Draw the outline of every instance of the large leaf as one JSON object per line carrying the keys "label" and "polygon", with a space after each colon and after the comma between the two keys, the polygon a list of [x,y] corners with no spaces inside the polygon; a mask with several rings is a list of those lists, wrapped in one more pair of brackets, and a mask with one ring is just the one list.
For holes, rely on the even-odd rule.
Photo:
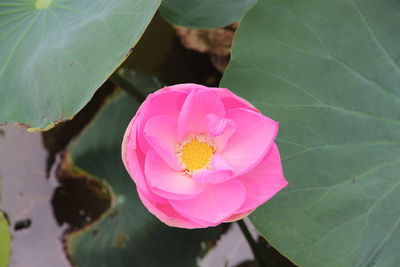
{"label": "large leaf", "polygon": [[120,267],[129,266],[195,266],[196,262],[196,257],[201,250],[201,241],[216,238],[220,232],[220,228],[197,231],[185,230],[168,227],[159,221],[145,209],[138,198],[134,183],[125,170],[121,161],[120,151],[123,133],[139,105],[125,94],[120,94],[109,102],[86,131],[80,136],[70,152],[70,158],[72,165],[68,168],[79,172],[83,171],[107,186],[113,196],[113,205],[108,211],[98,222],[81,232],[76,233],[69,237],[67,243],[68,251],[73,261],[79,266],[91,267],[104,266],[116,266]]}
{"label": "large leaf", "polygon": [[282,156],[284,169],[289,185],[283,192],[260,208],[250,218],[257,228],[273,245],[297,264],[304,266],[399,266],[400,256],[400,69],[400,0],[339,0],[335,1],[297,0],[267,0],[258,2],[242,21],[233,50],[233,59],[226,72],[222,85],[232,89],[253,103],[265,113],[280,122],[278,143]]}
{"label": "large leaf", "polygon": [[0,124],[7,122],[12,123],[16,122],[26,124],[30,127],[36,127],[43,128],[57,121],[72,117],[78,111],[87,103],[95,91],[126,57],[130,49],[139,39],[158,7],[160,0],[98,0],[94,2],[87,0],[1,0],[0,8]]}
{"label": "large leaf", "polygon": [[8,265],[10,253],[11,245],[11,241],[9,229],[7,221],[2,212],[0,212],[0,267],[7,267]]}
{"label": "large leaf", "polygon": [[214,28],[226,26],[241,19],[245,13],[257,0],[163,0],[160,11],[164,18],[171,23],[182,26],[194,28]]}

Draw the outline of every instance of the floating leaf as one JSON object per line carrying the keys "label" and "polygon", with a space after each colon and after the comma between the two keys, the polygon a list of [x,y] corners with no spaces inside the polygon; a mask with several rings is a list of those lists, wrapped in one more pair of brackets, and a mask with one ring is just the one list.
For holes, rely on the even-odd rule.
{"label": "floating leaf", "polygon": [[128,55],[130,49],[139,39],[158,7],[160,0],[98,0],[94,3],[89,1],[73,0],[66,1],[60,0],[3,0],[0,4],[0,78],[0,124],[17,122],[31,127],[44,128],[58,121],[72,117],[89,101],[95,91]]}
{"label": "floating leaf", "polygon": [[214,28],[226,26],[232,23],[240,21],[245,13],[257,0],[163,0],[160,10],[161,13],[166,20],[173,24],[193,28]]}
{"label": "floating leaf", "polygon": [[239,28],[233,50],[233,58],[223,78],[222,86],[232,89],[253,103],[264,113],[280,122],[280,132],[277,140],[282,155],[284,170],[290,186],[255,212],[250,218],[260,232],[267,238],[269,242],[299,266],[398,266],[400,259],[399,247],[400,233],[400,77],[400,2],[396,0],[355,0],[317,1],[267,0],[259,1],[243,20]]}

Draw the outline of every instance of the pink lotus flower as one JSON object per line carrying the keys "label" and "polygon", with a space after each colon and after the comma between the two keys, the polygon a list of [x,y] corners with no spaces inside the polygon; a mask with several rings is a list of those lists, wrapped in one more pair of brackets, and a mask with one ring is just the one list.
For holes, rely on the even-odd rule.
{"label": "pink lotus flower", "polygon": [[194,84],[181,84],[163,88],[147,97],[128,126],[122,143],[122,156],[125,167],[136,184],[140,198],[148,210],[167,225],[185,228],[202,228],[240,219],[246,216],[287,185],[282,170],[279,152],[274,140],[278,129],[278,123],[263,115],[259,111],[246,101],[224,88],[211,88]]}

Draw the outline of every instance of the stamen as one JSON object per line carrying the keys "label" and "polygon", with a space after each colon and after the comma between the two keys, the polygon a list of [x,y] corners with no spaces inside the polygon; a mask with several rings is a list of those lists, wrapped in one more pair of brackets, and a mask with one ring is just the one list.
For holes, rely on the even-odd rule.
{"label": "stamen", "polygon": [[182,144],[177,145],[176,151],[176,155],[180,165],[185,171],[190,176],[194,174],[199,171],[211,168],[211,163],[212,157],[216,149],[212,139],[206,136],[191,136],[183,140]]}

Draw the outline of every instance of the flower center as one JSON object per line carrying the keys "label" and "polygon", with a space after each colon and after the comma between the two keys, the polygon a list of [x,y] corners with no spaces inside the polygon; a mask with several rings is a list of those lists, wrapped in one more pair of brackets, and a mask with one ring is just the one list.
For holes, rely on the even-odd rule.
{"label": "flower center", "polygon": [[196,172],[201,170],[208,169],[211,165],[211,160],[215,150],[215,147],[210,139],[206,137],[202,136],[197,136],[186,138],[177,148],[177,156],[181,166],[190,175]]}

